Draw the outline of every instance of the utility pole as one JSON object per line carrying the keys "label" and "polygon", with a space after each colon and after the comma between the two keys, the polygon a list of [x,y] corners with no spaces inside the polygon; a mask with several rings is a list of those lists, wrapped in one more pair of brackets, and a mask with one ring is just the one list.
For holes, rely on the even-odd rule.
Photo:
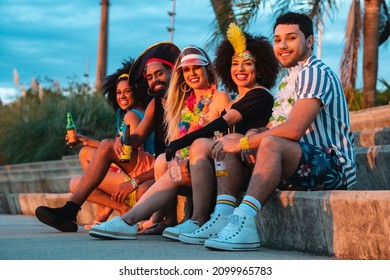
{"label": "utility pole", "polygon": [[109,0],[101,0],[101,12],[100,27],[98,47],[97,62],[96,85],[96,92],[100,91],[102,85],[106,76],[107,57],[108,25],[108,12]]}
{"label": "utility pole", "polygon": [[173,42],[174,30],[175,30],[174,26],[175,16],[176,15],[175,10],[175,5],[176,1],[175,0],[171,0],[172,2],[172,12],[169,12],[168,10],[168,14],[171,18],[171,27],[167,27],[168,32],[170,32],[170,41]]}

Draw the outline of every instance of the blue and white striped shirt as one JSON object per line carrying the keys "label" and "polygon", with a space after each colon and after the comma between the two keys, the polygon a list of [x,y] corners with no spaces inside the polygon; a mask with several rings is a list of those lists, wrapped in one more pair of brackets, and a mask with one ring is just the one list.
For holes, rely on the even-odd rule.
{"label": "blue and white striped shirt", "polygon": [[326,65],[313,55],[303,63],[303,68],[298,77],[296,94],[297,92],[296,100],[308,98],[318,98],[322,103],[322,108],[312,124],[300,141],[312,144],[312,145],[330,148],[335,151],[342,165],[344,173],[347,179],[347,186],[349,190],[356,182],[356,167],[354,149],[354,140],[350,125],[349,109],[345,97],[340,81],[336,74]]}

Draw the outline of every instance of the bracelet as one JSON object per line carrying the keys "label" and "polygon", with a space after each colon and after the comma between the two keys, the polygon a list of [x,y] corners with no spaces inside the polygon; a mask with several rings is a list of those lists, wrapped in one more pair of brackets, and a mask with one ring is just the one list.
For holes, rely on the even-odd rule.
{"label": "bracelet", "polygon": [[241,150],[248,150],[250,149],[248,139],[249,138],[245,136],[245,137],[240,138],[240,144]]}
{"label": "bracelet", "polygon": [[128,182],[130,182],[133,187],[133,191],[137,190],[139,187],[140,186],[136,183],[135,179],[126,174],[125,175],[125,180],[123,181]]}
{"label": "bracelet", "polygon": [[139,187],[134,178],[132,178],[131,177],[130,182],[134,188],[135,191],[138,187]]}

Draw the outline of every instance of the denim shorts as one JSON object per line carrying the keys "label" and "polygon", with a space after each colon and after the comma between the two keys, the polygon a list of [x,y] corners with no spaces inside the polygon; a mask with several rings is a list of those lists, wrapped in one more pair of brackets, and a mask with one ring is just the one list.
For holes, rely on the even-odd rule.
{"label": "denim shorts", "polygon": [[343,173],[342,166],[334,150],[327,148],[314,146],[306,143],[300,142],[302,153],[302,155],[297,169],[291,177],[283,179],[285,182],[284,187],[280,187],[281,189],[296,190],[302,190],[306,191],[310,190],[314,191],[319,190],[347,190],[347,182],[345,174]]}

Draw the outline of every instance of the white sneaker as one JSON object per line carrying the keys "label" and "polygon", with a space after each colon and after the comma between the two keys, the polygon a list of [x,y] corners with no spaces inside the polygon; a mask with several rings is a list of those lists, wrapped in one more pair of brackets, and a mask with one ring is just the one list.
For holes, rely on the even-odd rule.
{"label": "white sneaker", "polygon": [[192,220],[188,220],[174,227],[169,227],[164,230],[162,234],[164,237],[176,240],[179,240],[179,235],[183,233],[190,233],[195,231],[200,228],[198,222]]}
{"label": "white sneaker", "polygon": [[184,233],[180,234],[179,239],[181,241],[185,243],[194,244],[204,244],[205,240],[216,236],[228,223],[228,216],[223,214],[213,214],[210,220],[203,225],[202,227],[195,231],[191,233]]}
{"label": "white sneaker", "polygon": [[89,235],[99,238],[112,239],[128,239],[128,240],[137,238],[138,224],[130,225],[124,222],[119,216],[115,216],[114,218],[106,222],[100,223],[102,224],[92,226],[89,231]]}
{"label": "white sneaker", "polygon": [[239,208],[235,208],[233,215],[229,216],[229,222],[227,226],[223,228],[219,234],[216,237],[208,239],[204,243],[206,248],[212,249],[229,250],[255,250],[260,248],[260,240],[257,228],[256,226],[255,217],[249,215]]}

